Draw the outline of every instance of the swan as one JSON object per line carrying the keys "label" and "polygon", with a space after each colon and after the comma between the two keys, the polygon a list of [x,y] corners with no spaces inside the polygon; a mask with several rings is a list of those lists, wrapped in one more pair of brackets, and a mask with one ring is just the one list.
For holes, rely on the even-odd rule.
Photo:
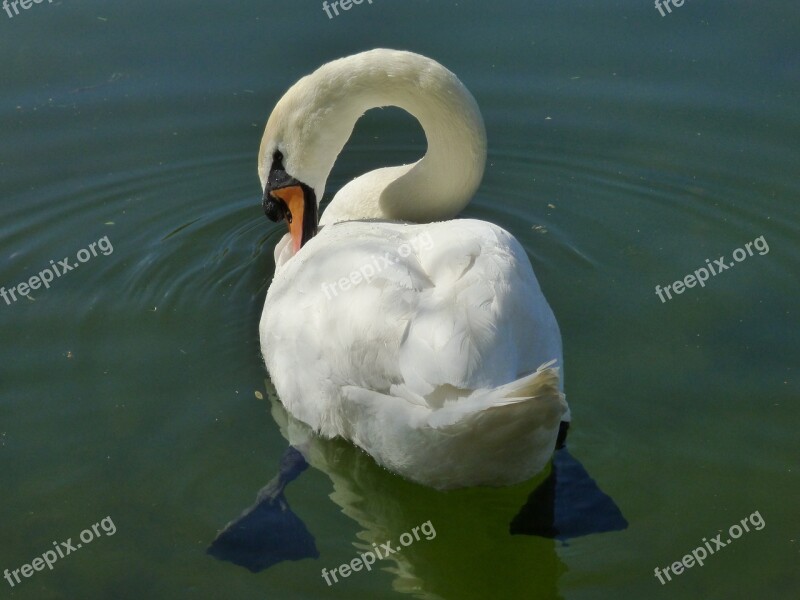
{"label": "swan", "polygon": [[[511,485],[527,480],[544,470],[570,417],[562,386],[562,345],[557,321],[541,290],[525,251],[512,235],[494,224],[474,219],[454,219],[478,189],[486,162],[486,135],[482,116],[472,95],[452,72],[433,60],[411,52],[376,49],[329,62],[298,81],[279,100],[266,124],[257,160],[265,214],[271,221],[286,221],[289,230],[275,246],[275,274],[267,293],[259,328],[262,353],[276,391],[288,412],[325,438],[344,437],[372,456],[378,464],[412,481],[438,489]],[[320,217],[318,210],[331,169],[361,116],[369,109],[387,106],[403,108],[420,122],[427,140],[427,153],[413,164],[375,169],[343,185]]]}

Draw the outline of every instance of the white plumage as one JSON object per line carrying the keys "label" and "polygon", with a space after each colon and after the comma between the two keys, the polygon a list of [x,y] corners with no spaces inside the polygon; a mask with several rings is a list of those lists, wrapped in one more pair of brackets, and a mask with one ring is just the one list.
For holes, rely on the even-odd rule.
{"label": "white plumage", "polygon": [[407,52],[375,50],[326,64],[291,88],[278,104],[267,125],[259,159],[259,172],[269,195],[268,178],[279,151],[287,174],[309,186],[321,199],[330,169],[360,116],[372,106],[402,106],[420,120],[428,140],[428,152],[418,163],[368,172],[342,188],[323,215],[319,232],[295,252],[289,234],[276,246],[276,274],[268,293],[260,326],[262,349],[275,388],[288,411],[326,437],[342,436],[360,446],[384,466],[408,478],[437,488],[517,484],[543,469],[552,453],[560,421],[570,418],[560,386],[561,342],[557,322],[541,291],[524,250],[508,232],[492,224],[471,219],[449,220],[470,200],[481,180],[485,161],[485,131],[476,103],[458,79],[435,61]]}

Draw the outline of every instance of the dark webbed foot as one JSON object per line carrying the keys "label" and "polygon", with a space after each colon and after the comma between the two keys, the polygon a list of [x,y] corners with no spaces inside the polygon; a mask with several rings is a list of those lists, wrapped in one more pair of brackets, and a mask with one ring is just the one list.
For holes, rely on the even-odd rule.
{"label": "dark webbed foot", "polygon": [[629,526],[615,502],[600,489],[584,468],[568,451],[565,444],[569,423],[562,422],[559,432],[550,473],[545,481],[531,493],[526,503],[510,524],[510,534],[535,535],[562,540],[597,533],[622,530]]}
{"label": "dark webbed foot", "polygon": [[207,550],[209,554],[221,560],[226,560],[255,572],[263,570],[284,560],[300,560],[304,558],[318,558],[319,554],[313,537],[308,531],[304,523],[293,513],[284,496],[284,488],[309,466],[300,452],[290,446],[282,456],[278,473],[258,494],[255,504],[243,512],[241,516],[227,525],[218,535]]}

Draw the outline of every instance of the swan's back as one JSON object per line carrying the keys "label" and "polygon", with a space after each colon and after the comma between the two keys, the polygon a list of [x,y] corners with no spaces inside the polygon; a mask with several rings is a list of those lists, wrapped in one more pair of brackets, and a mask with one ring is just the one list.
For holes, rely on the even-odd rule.
{"label": "swan's back", "polygon": [[557,323],[541,291],[523,249],[511,235],[497,226],[472,219],[420,225],[379,222],[343,222],[327,227],[279,270],[270,288],[261,323],[262,348],[275,384],[290,411],[328,436],[340,434],[346,409],[341,391],[344,386],[404,395],[410,401],[435,409],[480,389],[492,389],[531,373],[548,361],[561,359],[561,343]]}

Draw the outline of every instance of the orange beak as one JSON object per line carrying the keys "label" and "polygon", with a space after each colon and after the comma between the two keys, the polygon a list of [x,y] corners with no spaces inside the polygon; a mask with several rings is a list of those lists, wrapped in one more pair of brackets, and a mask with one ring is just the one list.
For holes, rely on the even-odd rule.
{"label": "orange beak", "polygon": [[283,201],[288,209],[285,215],[292,241],[294,253],[297,253],[301,248],[303,240],[303,226],[305,206],[305,197],[303,189],[298,185],[283,188],[270,192],[272,196]]}

